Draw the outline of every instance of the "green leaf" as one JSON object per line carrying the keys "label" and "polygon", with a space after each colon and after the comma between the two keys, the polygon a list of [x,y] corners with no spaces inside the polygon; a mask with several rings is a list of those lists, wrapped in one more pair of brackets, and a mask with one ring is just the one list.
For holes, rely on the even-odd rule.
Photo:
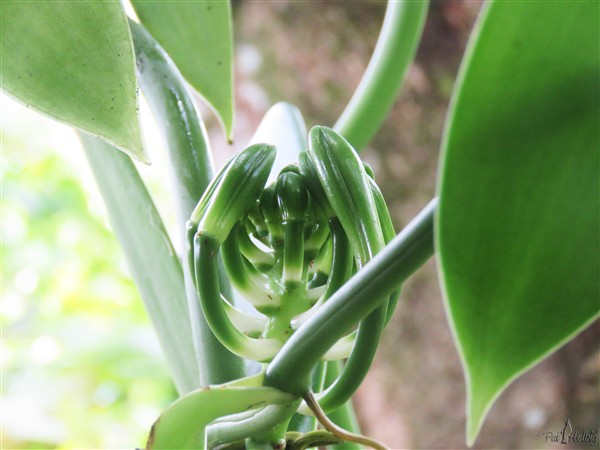
{"label": "green leaf", "polygon": [[[210,387],[195,391],[179,399],[168,408],[153,425],[147,442],[146,449],[203,449],[208,448],[207,443],[206,429],[209,423],[221,417],[251,410],[275,404],[286,404],[297,405],[296,398],[275,389],[266,387],[242,387],[225,385]],[[274,426],[280,418],[275,414],[272,426]],[[253,425],[248,420],[248,429]]]}
{"label": "green leaf", "polygon": [[132,276],[139,290],[150,317],[156,330],[179,393],[183,394],[197,388],[199,384],[199,375],[194,353],[191,328],[187,305],[182,268],[159,214],[143,182],[130,158],[105,143],[81,133],[80,138],[105,204],[113,230],[125,253]]}
{"label": "green leaf", "polygon": [[214,109],[222,124],[229,140],[232,136],[234,106],[233,101],[233,44],[230,1],[226,0],[200,1],[173,1],[131,0],[139,19],[165,50],[177,66],[183,76],[206,100]]}
{"label": "green leaf", "polygon": [[598,316],[599,308],[599,152],[599,41],[597,35],[600,14],[598,2],[513,2],[495,1],[484,11],[463,65],[446,132],[440,186],[440,206],[437,227],[437,244],[447,305],[466,372],[468,391],[468,442],[472,444],[493,401],[510,382],[568,341]]}
{"label": "green leaf", "polygon": [[8,94],[32,108],[107,141],[118,148],[145,162],[149,160],[143,149],[138,119],[138,100],[133,49],[125,12],[119,2],[66,2],[44,1],[29,2],[28,1],[2,1],[1,19],[2,87]]}

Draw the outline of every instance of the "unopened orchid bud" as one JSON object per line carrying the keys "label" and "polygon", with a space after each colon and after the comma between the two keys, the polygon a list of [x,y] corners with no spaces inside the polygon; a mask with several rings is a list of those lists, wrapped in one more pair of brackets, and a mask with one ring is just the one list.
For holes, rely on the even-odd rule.
{"label": "unopened orchid bud", "polygon": [[348,236],[359,265],[363,265],[377,253],[385,245],[375,203],[365,168],[357,153],[343,137],[330,128],[318,126],[312,128],[309,134],[309,153],[321,184],[334,211]]}
{"label": "unopened orchid bud", "polygon": [[309,195],[305,184],[301,176],[293,172],[285,172],[279,176],[276,185],[276,192],[283,222],[298,220],[304,220],[309,202]]}
{"label": "unopened orchid bud", "polygon": [[266,223],[270,236],[272,242],[283,239],[283,230],[281,226],[282,220],[278,201],[275,186],[272,185],[264,189],[260,198],[260,208]]}
{"label": "unopened orchid bud", "polygon": [[198,226],[198,231],[215,237],[220,242],[224,242],[233,227],[255,204],[262,191],[270,173],[275,157],[275,147],[264,144],[257,144],[249,147],[234,158],[231,164],[223,174],[221,179],[215,188],[214,193]]}

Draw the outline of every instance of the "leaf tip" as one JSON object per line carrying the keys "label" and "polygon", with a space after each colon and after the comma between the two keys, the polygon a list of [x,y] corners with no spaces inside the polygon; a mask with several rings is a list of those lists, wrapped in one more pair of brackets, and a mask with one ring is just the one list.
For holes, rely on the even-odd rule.
{"label": "leaf tip", "polygon": [[470,448],[473,446],[479,433],[480,429],[480,424],[469,415],[467,419],[466,442],[467,446]]}
{"label": "leaf tip", "polygon": [[134,151],[127,149],[126,153],[130,154],[133,158],[146,165],[151,165],[152,163],[151,159],[149,155],[146,151],[144,145],[140,142],[136,147],[132,147],[136,150]]}
{"label": "leaf tip", "polygon": [[503,388],[498,389],[497,387],[487,385],[481,381],[474,380],[472,374],[467,379],[467,413],[466,436],[466,441],[469,448],[474,445],[483,425],[485,418],[496,400],[503,390]]}
{"label": "leaf tip", "polygon": [[146,152],[144,143],[139,128],[130,138],[127,142],[123,143],[110,140],[106,140],[118,149],[122,151],[134,159],[146,165],[151,165],[151,159],[148,153]]}
{"label": "leaf tip", "polygon": [[211,102],[208,99],[204,98],[212,110],[221,126],[223,130],[228,144],[231,145],[234,143],[234,115],[233,110],[230,112],[226,112],[223,108],[219,108]]}

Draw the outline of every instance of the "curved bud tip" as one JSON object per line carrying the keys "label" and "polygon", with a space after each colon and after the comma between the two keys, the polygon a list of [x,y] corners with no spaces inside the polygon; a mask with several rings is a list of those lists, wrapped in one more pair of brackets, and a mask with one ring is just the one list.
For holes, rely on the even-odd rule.
{"label": "curved bud tip", "polygon": [[279,205],[277,198],[276,190],[274,186],[270,185],[261,194],[259,206],[263,216],[267,223],[279,222],[281,218],[280,216]]}
{"label": "curved bud tip", "polygon": [[214,194],[199,225],[198,230],[210,234],[222,242],[226,239],[234,225],[254,206],[266,183],[275,159],[275,147],[264,144],[256,144],[249,147],[235,157],[215,189]]}
{"label": "curved bud tip", "polygon": [[299,154],[299,164],[301,173],[304,181],[311,196],[311,199],[319,210],[325,215],[327,219],[334,217],[335,214],[327,198],[327,196],[322,186],[315,168],[310,156],[306,151]]}
{"label": "curved bud tip", "polygon": [[270,236],[269,239],[274,242],[283,238],[282,218],[281,216],[275,186],[271,185],[264,190],[260,198],[260,208],[264,217],[268,232]]}
{"label": "curved bud tip", "polygon": [[375,175],[372,166],[366,162],[363,161],[363,165],[366,173],[372,180],[375,180]]}
{"label": "curved bud tip", "polygon": [[285,172],[279,176],[276,186],[276,190],[278,201],[281,211],[283,221],[296,220],[303,220],[309,203],[309,198],[307,189],[302,177],[293,172]]}
{"label": "curved bud tip", "polygon": [[280,176],[285,173],[291,172],[296,174],[299,175],[301,174],[300,169],[297,164],[288,164],[288,165],[282,168],[279,174],[279,176]]}
{"label": "curved bud tip", "polygon": [[[327,156],[330,152],[335,152],[336,159],[349,158],[362,163],[362,162],[356,151],[348,141],[341,135],[329,127],[321,126],[314,126],[309,133],[309,154],[316,156],[319,160]],[[319,171],[319,166],[315,168]]]}

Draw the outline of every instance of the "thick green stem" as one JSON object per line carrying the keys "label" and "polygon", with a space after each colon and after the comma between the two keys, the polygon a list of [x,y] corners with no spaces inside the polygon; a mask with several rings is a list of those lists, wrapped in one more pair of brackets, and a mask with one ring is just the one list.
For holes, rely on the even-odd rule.
{"label": "thick green stem", "polygon": [[[130,26],[135,46],[139,81],[148,103],[158,124],[169,152],[171,180],[174,196],[178,229],[180,233],[178,237],[185,251],[186,245],[185,225],[212,177],[212,166],[205,130],[187,90],[184,82],[176,67],[158,44],[142,26],[130,21]],[[210,330],[202,313],[190,270],[184,263],[185,287],[195,349],[195,355],[200,374],[198,385],[218,384],[244,376],[244,370],[242,361],[222,346]],[[229,285],[222,277],[221,287],[227,289]]]}
{"label": "thick green stem", "polygon": [[438,199],[434,199],[405,229],[355,275],[322,306],[317,313],[301,326],[287,342],[267,368],[265,379],[265,384],[296,395],[304,395],[310,388],[310,372],[312,368],[335,342],[346,334],[348,329],[363,319],[384,302],[392,292],[426,261],[433,253],[433,218]]}
{"label": "thick green stem", "polygon": [[358,150],[362,149],[373,137],[384,121],[402,85],[408,68],[413,60],[422,32],[428,7],[428,0],[389,0],[384,21],[375,50],[363,78],[348,105],[334,127],[342,135]]}
{"label": "thick green stem", "polygon": [[[294,431],[304,433],[315,431],[317,428],[318,423],[314,415],[307,415],[296,413],[291,420],[287,431]],[[321,361],[314,368],[311,375],[311,390],[314,392],[318,392],[322,391],[326,382],[327,368],[329,364],[336,364],[339,362]]]}

